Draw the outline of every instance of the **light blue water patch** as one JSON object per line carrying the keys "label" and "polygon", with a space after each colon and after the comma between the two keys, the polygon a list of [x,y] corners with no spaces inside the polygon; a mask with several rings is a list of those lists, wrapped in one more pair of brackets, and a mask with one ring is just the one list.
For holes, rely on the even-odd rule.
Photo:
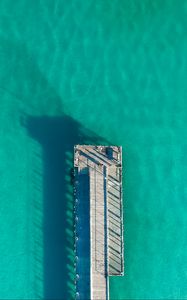
{"label": "light blue water patch", "polygon": [[79,143],[96,143],[103,142],[122,145],[124,150],[124,172],[125,276],[121,278],[110,278],[110,299],[187,299],[187,279],[186,204],[187,192],[186,188],[187,164],[186,154],[187,96],[186,82],[187,72],[187,43],[186,39],[187,23],[187,2],[174,0],[158,1],[107,1],[37,1],[30,3],[23,1],[2,0],[0,4],[0,186],[1,190],[0,211],[0,254],[0,299],[26,299],[41,298],[72,299],[75,292],[74,278],[73,200],[69,172],[72,162],[73,145]]}

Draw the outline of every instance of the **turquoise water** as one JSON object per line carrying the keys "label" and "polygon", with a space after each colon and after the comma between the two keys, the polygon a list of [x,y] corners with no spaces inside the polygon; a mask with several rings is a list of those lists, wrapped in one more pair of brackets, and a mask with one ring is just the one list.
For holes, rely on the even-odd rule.
{"label": "turquoise water", "polygon": [[70,182],[69,170],[72,165],[72,153],[73,145],[78,142],[87,143],[109,143],[122,145],[124,150],[125,269],[125,276],[121,278],[110,278],[110,294],[112,299],[187,299],[187,242],[186,238],[187,226],[187,191],[186,187],[187,167],[187,136],[186,132],[187,118],[187,90],[186,86],[187,70],[187,1],[167,0],[140,1],[136,0],[124,1],[94,0],[45,1],[1,0],[0,5],[0,186],[1,191],[0,206],[0,299],[72,299],[74,293],[73,212],[72,188]]}

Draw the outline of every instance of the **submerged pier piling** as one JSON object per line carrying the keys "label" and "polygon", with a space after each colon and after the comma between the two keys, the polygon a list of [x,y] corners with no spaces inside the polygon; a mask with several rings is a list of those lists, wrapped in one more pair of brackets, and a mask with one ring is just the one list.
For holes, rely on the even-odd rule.
{"label": "submerged pier piling", "polygon": [[120,276],[124,274],[123,243],[123,218],[122,187],[122,148],[115,146],[103,146],[81,145],[74,146],[74,169],[75,177],[74,181],[75,195],[75,216],[76,220],[75,225],[75,239],[76,263],[76,299],[92,299],[109,300],[109,275]]}

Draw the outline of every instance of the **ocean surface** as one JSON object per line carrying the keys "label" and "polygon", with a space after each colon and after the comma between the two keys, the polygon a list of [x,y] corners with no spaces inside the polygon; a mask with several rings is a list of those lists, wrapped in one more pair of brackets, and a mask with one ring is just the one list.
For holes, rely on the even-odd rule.
{"label": "ocean surface", "polygon": [[27,1],[0,0],[0,7],[0,266],[0,299],[73,299],[74,294],[73,209],[72,187],[70,180],[70,171],[72,164],[73,145],[77,143],[105,144],[109,143],[123,146],[124,169],[124,208],[125,276],[120,278],[110,277],[110,299],[187,299],[187,97],[187,1],[164,0],[39,0]]}

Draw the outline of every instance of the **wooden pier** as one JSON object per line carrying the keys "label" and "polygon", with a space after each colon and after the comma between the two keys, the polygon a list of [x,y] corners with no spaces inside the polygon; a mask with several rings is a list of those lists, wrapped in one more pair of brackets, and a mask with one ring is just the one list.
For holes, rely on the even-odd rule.
{"label": "wooden pier", "polygon": [[123,275],[123,220],[122,189],[122,148],[115,146],[102,146],[76,145],[74,151],[75,187],[75,212],[76,216],[75,237],[76,265],[76,299],[96,299],[100,300],[109,299],[109,290],[108,275]]}

